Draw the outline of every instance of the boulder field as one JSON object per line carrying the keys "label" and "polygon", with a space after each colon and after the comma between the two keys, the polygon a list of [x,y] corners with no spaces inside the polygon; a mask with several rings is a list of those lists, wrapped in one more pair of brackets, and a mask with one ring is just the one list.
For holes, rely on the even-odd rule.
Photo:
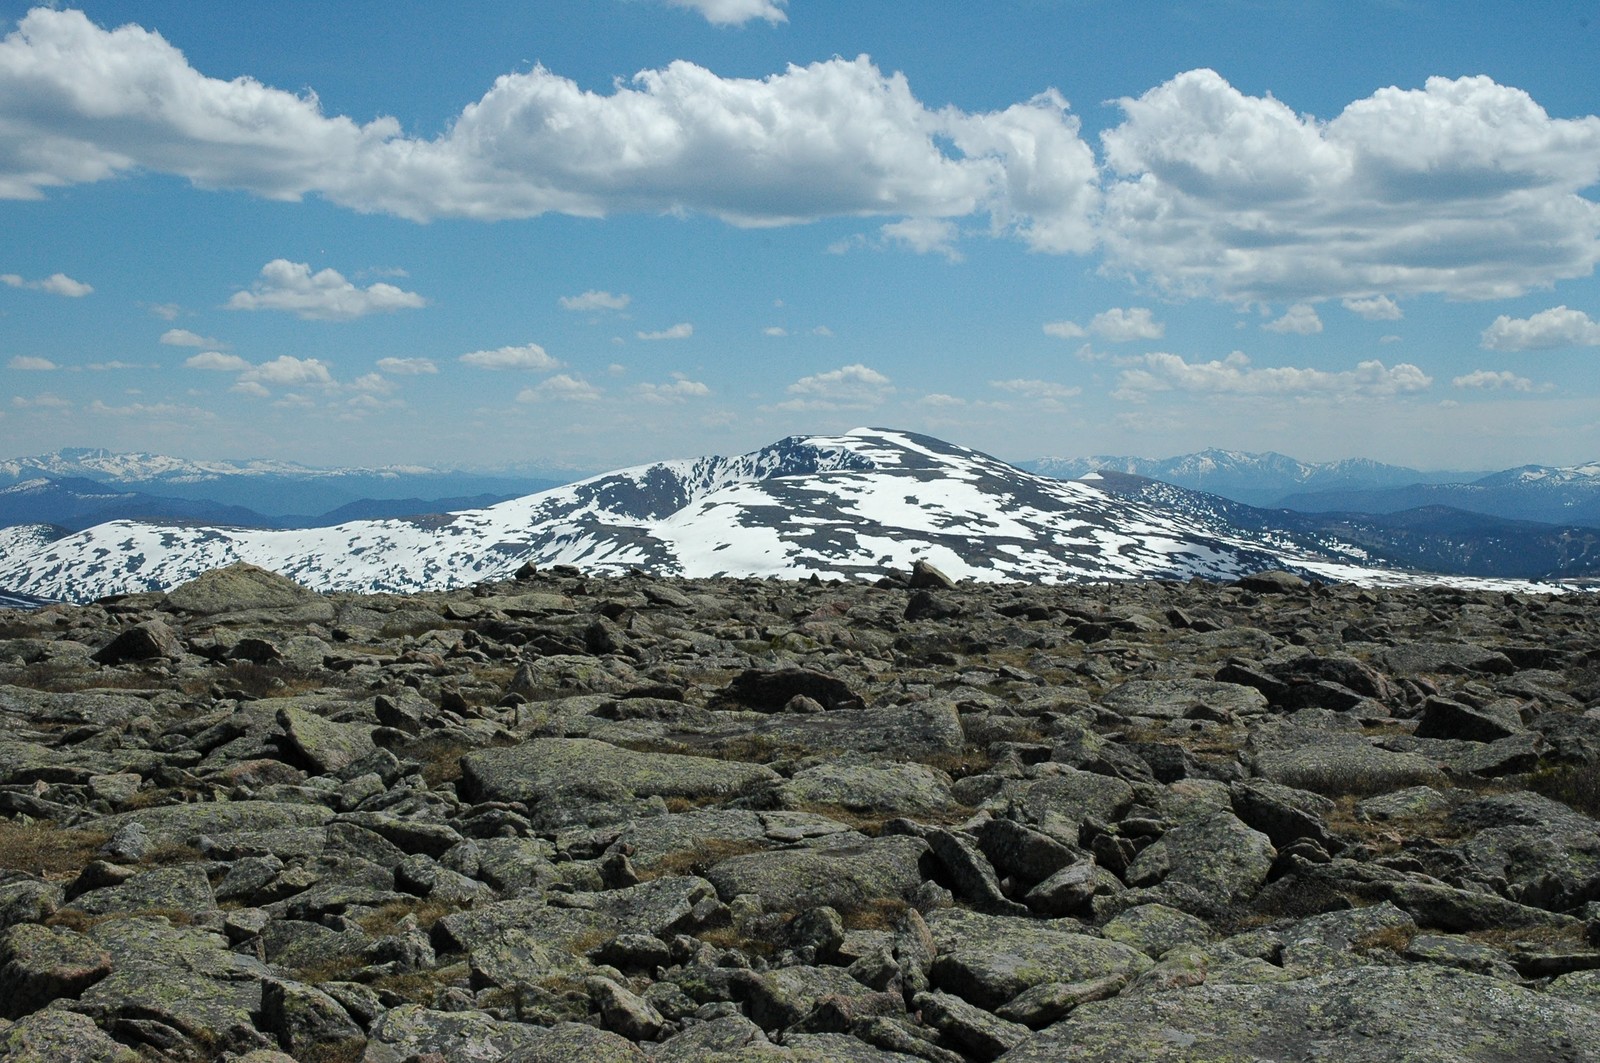
{"label": "boulder field", "polygon": [[1369,590],[1265,573],[1233,583],[955,584],[926,567],[868,582],[593,577],[562,567],[453,591],[407,595],[314,594],[279,575],[235,565],[171,590],[0,614],[0,1061],[682,1061],[1380,1061],[1578,1061],[1600,1054],[1600,598],[1420,588]]}

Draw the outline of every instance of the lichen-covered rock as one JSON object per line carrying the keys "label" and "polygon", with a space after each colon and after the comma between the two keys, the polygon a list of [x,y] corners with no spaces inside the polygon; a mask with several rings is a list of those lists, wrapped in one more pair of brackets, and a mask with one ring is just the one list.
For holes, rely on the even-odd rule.
{"label": "lichen-covered rock", "polygon": [[835,806],[854,813],[932,818],[949,812],[957,805],[950,791],[951,779],[945,772],[921,764],[860,757],[842,757],[798,772],[783,782],[778,790],[778,800],[784,808],[800,809],[816,806]]}
{"label": "lichen-covered rock", "polygon": [[1366,965],[1290,982],[1258,984],[1205,984],[1164,993],[1128,995],[1079,1007],[1066,1018],[1001,1057],[1004,1063],[1113,1063],[1133,1059],[1170,1063],[1240,1059],[1337,1059],[1345,1063],[1487,1063],[1514,1060],[1530,1063],[1566,1063],[1583,1058],[1600,1036],[1600,1013],[1575,1001],[1476,975],[1423,964],[1412,966]]}
{"label": "lichen-covered rock", "polygon": [[16,1019],[33,1012],[58,998],[76,998],[85,989],[107,975],[111,968],[111,955],[83,935],[65,928],[22,924],[0,932],[0,1018]]}
{"label": "lichen-covered rock", "polygon": [[1195,916],[1161,904],[1152,903],[1135,906],[1121,913],[1100,929],[1107,939],[1124,943],[1139,949],[1152,958],[1159,958],[1171,949],[1181,945],[1203,944],[1215,936],[1209,925]]}
{"label": "lichen-covered rock", "polygon": [[1276,851],[1267,836],[1244,825],[1232,812],[1221,811],[1179,824],[1141,852],[1126,874],[1128,883],[1151,884],[1159,882],[1178,908],[1193,909],[1197,898],[1208,912],[1218,912],[1248,900],[1265,885]]}
{"label": "lichen-covered rock", "polygon": [[1254,688],[1234,683],[1195,679],[1161,679],[1157,680],[1131,680],[1113,689],[1101,698],[1102,704],[1126,716],[1145,716],[1160,719],[1178,719],[1205,709],[1213,716],[1248,716],[1266,712],[1268,705],[1267,697]]}
{"label": "lichen-covered rock", "polygon": [[855,912],[878,900],[899,901],[908,900],[924,880],[919,864],[929,848],[921,838],[891,836],[816,847],[771,851],[731,857],[715,865],[705,874],[725,902],[745,893],[758,896],[767,911],[798,911],[827,905],[843,912]]}
{"label": "lichen-covered rock", "polygon": [[1051,982],[1079,982],[1114,975],[1133,977],[1153,964],[1139,949],[1086,934],[1074,920],[1046,921],[983,914],[955,908],[931,913],[926,919],[937,944],[931,977],[934,986],[988,1010],[995,1010],[1028,989]]}
{"label": "lichen-covered rock", "polygon": [[533,739],[519,746],[475,751],[462,758],[462,791],[472,801],[562,802],[615,797],[619,792],[629,797],[733,798],[759,784],[777,781],[778,775],[765,766],[673,754],[635,752],[590,739]]}
{"label": "lichen-covered rock", "polygon": [[104,1032],[88,1016],[61,1009],[48,1009],[34,1012],[17,1022],[0,1028],[0,1061],[8,1063],[139,1063],[143,1057]]}

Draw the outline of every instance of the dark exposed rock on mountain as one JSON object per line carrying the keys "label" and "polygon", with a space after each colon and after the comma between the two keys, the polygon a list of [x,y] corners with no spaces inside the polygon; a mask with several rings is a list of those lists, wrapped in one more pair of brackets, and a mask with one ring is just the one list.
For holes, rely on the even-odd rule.
{"label": "dark exposed rock on mountain", "polygon": [[[509,580],[411,596],[314,593],[266,570],[235,565],[171,589],[0,614],[0,1059],[349,1060],[853,1061],[876,1063],[1266,1059],[1572,1061],[1591,1058],[1600,1031],[1600,614],[1591,596],[1320,585],[1277,571],[1222,583],[1135,581],[1055,587],[893,577],[869,582],[601,577],[554,565]],[[933,595],[941,610],[907,615],[915,595]]]}

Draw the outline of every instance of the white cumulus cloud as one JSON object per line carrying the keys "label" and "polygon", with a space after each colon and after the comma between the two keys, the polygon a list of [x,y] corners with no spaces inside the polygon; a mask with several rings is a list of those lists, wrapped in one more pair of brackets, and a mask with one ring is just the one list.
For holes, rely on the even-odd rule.
{"label": "white cumulus cloud", "polygon": [[423,307],[427,301],[419,295],[382,282],[363,288],[357,286],[333,269],[323,269],[313,274],[308,264],[276,259],[263,266],[258,279],[249,290],[236,292],[225,305],[233,310],[277,310],[291,312],[304,319],[347,321],[376,313]]}
{"label": "white cumulus cloud", "polygon": [[565,374],[557,374],[532,387],[524,388],[517,396],[518,403],[534,403],[546,401],[593,402],[601,398],[602,392],[598,388],[581,378]]}
{"label": "white cumulus cloud", "polygon": [[641,383],[635,387],[636,394],[644,401],[659,404],[679,403],[688,399],[710,396],[711,390],[705,383],[692,380],[681,374],[674,374],[674,379],[667,384]]}
{"label": "white cumulus cloud", "polygon": [[1152,312],[1149,308],[1136,307],[1132,308],[1113,308],[1096,315],[1090,322],[1089,331],[1111,342],[1127,342],[1135,340],[1152,340],[1164,337],[1164,325],[1154,320]]}
{"label": "white cumulus cloud", "polygon": [[13,370],[32,371],[52,371],[58,369],[58,365],[49,359],[33,356],[13,356],[8,363],[8,368]]}
{"label": "white cumulus cloud", "polygon": [[[101,180],[135,170],[175,174],[202,188],[233,188],[284,201],[315,194],[349,208],[410,218],[524,219],[551,211],[591,217],[620,212],[698,212],[743,225],[787,224],[827,217],[951,218],[985,213],[996,232],[1011,232],[1045,250],[1081,250],[1094,242],[1088,216],[1098,204],[1095,160],[1065,102],[1052,92],[989,114],[926,107],[900,74],[884,74],[865,56],[792,66],[761,79],[725,78],[686,60],[641,72],[602,95],[542,67],[503,75],[434,139],[409,138],[392,116],[365,122],[324,114],[314,93],[292,94],[245,76],[227,82],[201,73],[161,35],[133,24],[105,31],[80,12],[40,8],[30,11],[0,44],[0,198],[38,198],[54,187]],[[702,14],[729,20],[782,14],[776,0],[694,0]]]}
{"label": "white cumulus cloud", "polygon": [[198,370],[243,372],[251,369],[253,365],[241,357],[216,351],[207,351],[190,356],[184,363],[185,367]]}
{"label": "white cumulus cloud", "polygon": [[1088,332],[1081,326],[1071,321],[1056,321],[1043,324],[1043,331],[1048,335],[1063,339],[1084,338]]}
{"label": "white cumulus cloud", "polygon": [[1120,100],[1126,119],[1101,137],[1110,171],[1102,232],[1111,269],[1144,275],[1167,292],[1269,302],[1436,291],[1464,299],[1510,296],[1565,278],[1587,276],[1600,258],[1600,206],[1580,193],[1600,179],[1600,117],[1553,119],[1526,93],[1483,77],[1429,78],[1422,89],[1387,88],[1350,104],[1329,122],[1301,115],[1273,97],[1246,96],[1211,69],[1186,72],[1138,97]]}
{"label": "white cumulus cloud", "polygon": [[666,0],[670,6],[693,10],[715,25],[742,25],[757,18],[773,24],[787,22],[787,16],[783,10],[788,0]]}
{"label": "white cumulus cloud", "polygon": [[1122,370],[1114,397],[1130,401],[1143,401],[1154,393],[1178,391],[1206,395],[1217,395],[1352,398],[1358,397],[1379,398],[1426,390],[1434,381],[1415,365],[1400,363],[1391,368],[1376,360],[1363,361],[1353,370],[1337,372],[1295,367],[1254,367],[1246,354],[1235,351],[1223,359],[1194,364],[1173,353],[1152,353],[1135,360],[1139,365]]}
{"label": "white cumulus cloud", "polygon": [[10,287],[42,291],[70,298],[80,298],[92,293],[94,289],[89,285],[58,272],[40,280],[28,280],[17,274],[0,274],[0,282]]}
{"label": "white cumulus cloud", "polygon": [[786,390],[793,398],[779,404],[777,408],[789,410],[828,410],[850,408],[867,408],[882,404],[895,389],[887,376],[861,363],[856,363],[830,371],[805,377],[789,385]]}
{"label": "white cumulus cloud", "polygon": [[215,339],[202,336],[190,330],[179,328],[174,328],[166,331],[161,335],[158,342],[164,345],[215,349],[226,345]]}
{"label": "white cumulus cloud", "polygon": [[254,394],[271,387],[284,387],[288,388],[310,386],[330,389],[337,386],[326,363],[314,358],[303,359],[285,355],[264,363],[252,366],[241,374],[237,389]]}
{"label": "white cumulus cloud", "polygon": [[1292,305],[1283,316],[1261,326],[1264,330],[1284,334],[1312,335],[1323,331],[1323,323],[1313,306],[1303,303]]}
{"label": "white cumulus cloud", "polygon": [[1540,389],[1529,379],[1508,371],[1477,370],[1468,374],[1453,378],[1452,385],[1457,388],[1487,390],[1507,390],[1519,392],[1531,392]]}
{"label": "white cumulus cloud", "polygon": [[570,311],[624,310],[631,303],[631,297],[627,294],[614,294],[608,291],[596,290],[588,290],[579,295],[558,297],[561,307]]}
{"label": "white cumulus cloud", "polygon": [[471,352],[458,357],[460,362],[480,368],[495,370],[521,370],[550,371],[561,367],[562,363],[552,357],[537,342],[519,346],[507,346],[496,349]]}
{"label": "white cumulus cloud", "polygon": [[694,331],[692,323],[679,323],[665,329],[657,331],[642,331],[636,332],[636,337],[642,341],[655,341],[685,339],[691,337]]}
{"label": "white cumulus cloud", "polygon": [[1600,322],[1593,321],[1585,312],[1562,305],[1537,313],[1526,319],[1514,319],[1505,315],[1500,316],[1482,333],[1481,346],[1487,349],[1508,351],[1541,350],[1582,346],[1600,346]]}
{"label": "white cumulus cloud", "polygon": [[1400,320],[1403,316],[1403,311],[1394,300],[1384,295],[1342,299],[1344,308],[1369,321]]}

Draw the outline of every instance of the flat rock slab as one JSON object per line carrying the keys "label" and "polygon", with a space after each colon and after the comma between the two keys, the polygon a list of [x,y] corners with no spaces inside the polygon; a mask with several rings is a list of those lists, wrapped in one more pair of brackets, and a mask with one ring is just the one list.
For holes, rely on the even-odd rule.
{"label": "flat rock slab", "polygon": [[1006,780],[999,791],[984,801],[983,807],[1000,813],[1011,807],[1019,809],[1025,818],[1047,833],[1076,842],[1081,822],[1090,817],[1106,822],[1115,822],[1133,804],[1134,790],[1123,780],[1058,764],[1040,764],[1029,770],[1032,778]]}
{"label": "flat rock slab", "polygon": [[450,1012],[433,1010],[414,1004],[405,1004],[389,1010],[373,1025],[363,1058],[364,1063],[403,1063],[407,1060],[435,1054],[444,1059],[465,1061],[518,1060],[536,1058],[525,1054],[537,1049],[547,1035],[543,1029],[526,1023],[498,1020],[480,1012]]}
{"label": "flat rock slab", "polygon": [[1346,1063],[1566,1063],[1586,1058],[1600,1040],[1600,1013],[1574,1000],[1513,985],[1491,978],[1424,964],[1407,967],[1367,966],[1283,983],[1204,985],[1151,994],[1127,995],[1079,1007],[1068,1017],[1001,1057],[1002,1063],[1119,1063],[1126,1060],[1184,1063],[1221,1060],[1337,1060]]}
{"label": "flat rock slab", "polygon": [[687,869],[700,865],[708,867],[730,856],[791,845],[809,838],[828,838],[852,832],[850,827],[822,816],[797,812],[757,812],[740,809],[711,809],[639,819],[619,829],[614,827],[573,835],[563,840],[569,847],[607,844],[608,838],[632,850],[630,861],[640,873],[656,872],[675,864]]}
{"label": "flat rock slab", "polygon": [[1445,782],[1444,775],[1433,761],[1415,754],[1394,752],[1375,747],[1359,736],[1323,735],[1301,747],[1263,750],[1255,755],[1253,764],[1256,774],[1284,785],[1330,796],[1380,794],[1419,785],[1439,785]]}
{"label": "flat rock slab", "polygon": [[950,778],[945,772],[921,764],[841,759],[798,772],[781,786],[778,798],[786,808],[801,808],[813,805],[836,806],[856,813],[927,818],[949,811],[957,804],[950,792]]}
{"label": "flat rock slab", "polygon": [[879,899],[908,899],[923,882],[919,864],[929,848],[921,838],[892,836],[844,844],[774,851],[731,857],[711,868],[705,875],[725,902],[741,894],[758,894],[767,912],[796,912],[825,905],[843,911],[858,910]]}
{"label": "flat rock slab", "polygon": [[1075,920],[1048,921],[982,914],[962,909],[948,909],[932,912],[926,919],[937,948],[931,976],[934,986],[991,1012],[1029,989],[1052,982],[1080,982],[1117,975],[1133,978],[1153,965],[1151,959],[1135,947],[1086,934]]}
{"label": "flat rock slab", "polygon": [[246,831],[260,831],[325,825],[335,814],[324,805],[249,800],[243,801],[213,802],[161,806],[107,816],[85,822],[83,828],[113,834],[125,823],[138,822],[148,830],[153,844],[169,843],[186,844],[203,835],[221,835]]}
{"label": "flat rock slab", "polygon": [[676,754],[635,752],[590,739],[534,739],[516,747],[479,750],[462,757],[462,792],[472,801],[519,801],[531,804],[543,800],[660,796],[692,799],[734,797],[759,784],[777,782],[779,775],[766,766]]}
{"label": "flat rock slab", "polygon": [[1267,698],[1257,689],[1239,684],[1197,679],[1165,679],[1161,680],[1131,680],[1113,689],[1100,699],[1102,704],[1126,716],[1144,716],[1162,719],[1183,718],[1198,708],[1231,715],[1255,715],[1267,711]]}
{"label": "flat rock slab", "polygon": [[808,755],[842,752],[891,754],[905,760],[960,753],[966,742],[955,703],[944,701],[930,701],[880,708],[836,711],[804,716],[781,716],[721,740],[718,745],[731,751],[803,751]]}

